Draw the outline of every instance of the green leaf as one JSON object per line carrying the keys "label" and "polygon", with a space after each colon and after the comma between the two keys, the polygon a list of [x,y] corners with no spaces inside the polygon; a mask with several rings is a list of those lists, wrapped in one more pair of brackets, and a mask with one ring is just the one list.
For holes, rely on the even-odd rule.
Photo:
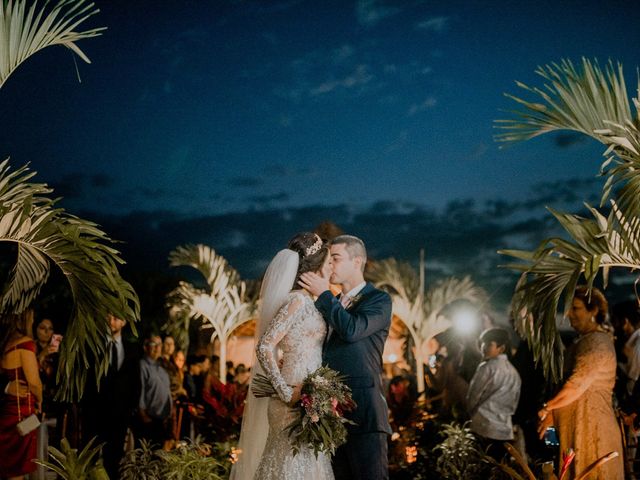
{"label": "green leaf", "polygon": [[92,357],[97,382],[106,371],[108,362],[106,351],[108,336],[107,315],[111,314],[129,320],[135,332],[135,323],[139,318],[139,300],[131,285],[120,277],[117,266],[123,263],[117,251],[108,246],[113,241],[91,222],[72,216],[60,208],[55,208],[55,202],[47,196],[52,191],[44,185],[28,182],[32,175],[25,166],[11,173],[7,159],[0,164],[0,242],[16,244],[18,253],[15,264],[3,289],[0,304],[3,312],[22,312],[29,306],[47,280],[52,265],[61,270],[68,284],[74,301],[71,317],[60,348],[58,375],[59,398],[72,401],[81,397],[86,379],[87,359]]}
{"label": "green leaf", "polygon": [[40,8],[35,0],[27,12],[27,0],[3,0],[0,4],[0,88],[17,67],[33,54],[49,46],[56,45],[63,45],[72,50],[85,61],[90,63],[88,58],[76,44],[80,40],[101,35],[105,28],[95,28],[79,32],[74,29],[99,12],[94,3],[83,0],[60,0],[56,3],[44,2]]}

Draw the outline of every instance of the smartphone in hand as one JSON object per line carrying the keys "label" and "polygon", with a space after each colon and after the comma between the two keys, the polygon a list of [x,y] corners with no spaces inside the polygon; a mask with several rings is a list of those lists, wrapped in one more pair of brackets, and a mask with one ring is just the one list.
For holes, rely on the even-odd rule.
{"label": "smartphone in hand", "polygon": [[61,341],[63,337],[61,334],[53,334],[50,343],[49,347],[51,352],[56,352],[59,350],[59,346]]}
{"label": "smartphone in hand", "polygon": [[544,442],[546,446],[559,446],[559,440],[558,438],[556,429],[553,427],[548,427],[545,432],[544,437]]}

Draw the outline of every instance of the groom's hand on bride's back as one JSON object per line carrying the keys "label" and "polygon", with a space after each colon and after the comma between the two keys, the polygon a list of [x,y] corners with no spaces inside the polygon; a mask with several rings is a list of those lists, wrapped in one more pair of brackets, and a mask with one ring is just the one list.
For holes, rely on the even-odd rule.
{"label": "groom's hand on bride's back", "polygon": [[301,275],[298,284],[313,295],[317,297],[324,292],[330,289],[329,284],[329,280],[315,273],[311,272],[306,272]]}

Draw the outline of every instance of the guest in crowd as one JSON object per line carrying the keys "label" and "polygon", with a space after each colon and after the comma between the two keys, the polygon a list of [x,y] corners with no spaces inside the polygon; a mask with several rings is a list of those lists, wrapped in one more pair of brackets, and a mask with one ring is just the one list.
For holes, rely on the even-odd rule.
{"label": "guest in crowd", "polygon": [[227,362],[226,360],[226,383],[233,383],[235,378],[236,370],[233,361],[228,360]]}
{"label": "guest in crowd", "polygon": [[[59,437],[61,431],[62,415],[64,411],[63,405],[55,400],[55,396],[57,392],[57,370],[59,354],[59,347],[62,339],[62,335],[54,333],[54,326],[52,320],[48,318],[43,318],[37,325],[35,329],[36,348],[36,352],[39,368],[39,373],[43,387],[43,397],[42,410],[47,418],[54,418],[58,419],[56,431]],[[59,441],[56,437],[54,443]]]}
{"label": "guest in crowd", "polygon": [[211,358],[210,368],[209,368],[205,378],[203,387],[203,391],[208,395],[218,396],[220,392],[224,389],[224,385],[220,379],[220,358],[216,355],[212,355]]}
{"label": "guest in crowd", "polygon": [[118,478],[118,465],[124,453],[125,437],[137,405],[138,393],[138,357],[136,345],[125,340],[123,336],[123,330],[127,323],[124,319],[109,314],[108,318],[109,336],[107,350],[109,358],[109,367],[105,376],[101,378],[99,389],[94,378],[88,378],[81,404],[81,411],[83,438],[84,444],[97,435],[97,443],[105,443],[103,450],[104,467],[111,478]]}
{"label": "guest in crowd", "polygon": [[521,381],[521,389],[517,407],[513,417],[513,424],[519,426],[522,436],[522,442],[519,447],[531,459],[540,459],[549,455],[549,450],[538,436],[537,429],[538,419],[537,414],[539,407],[548,396],[547,390],[549,390],[550,386],[544,376],[543,369],[541,363],[536,363],[531,349],[525,340],[521,339],[514,355],[510,360],[520,375]]}
{"label": "guest in crowd", "polygon": [[409,419],[413,411],[415,399],[411,393],[411,383],[408,377],[400,375],[392,377],[389,386],[387,396],[387,402],[391,419],[392,430],[397,432],[401,426],[406,426]]}
{"label": "guest in crowd", "polygon": [[210,359],[205,355],[190,355],[187,362],[188,366],[188,370],[185,374],[185,386],[188,395],[192,402],[200,404],[202,403],[202,393],[207,375],[210,368]]}
{"label": "guest in crowd", "polygon": [[145,439],[156,445],[166,449],[170,447],[173,435],[171,422],[172,404],[169,375],[158,361],[162,352],[162,339],[157,335],[148,335],[144,342],[144,356],[139,362],[140,380],[140,393],[138,405],[137,432],[138,439]]}
{"label": "guest in crowd", "polygon": [[620,455],[601,466],[590,478],[604,480],[624,478],[622,442],[612,403],[612,393],[615,381],[616,369],[616,358],[612,335],[606,328],[608,305],[604,295],[594,287],[590,293],[586,286],[581,286],[576,289],[568,316],[572,327],[580,335],[566,356],[568,362],[567,369],[570,373],[558,394],[548,401],[538,413],[540,421],[538,431],[542,439],[547,428],[555,425],[559,434],[560,452],[572,447],[575,452],[575,459],[572,464],[569,477],[574,478],[588,466],[599,458],[612,451],[617,451]]}
{"label": "guest in crowd", "polygon": [[238,387],[241,390],[248,390],[249,384],[251,374],[250,370],[246,367],[244,363],[241,363],[236,366],[235,375],[233,381]]}
{"label": "guest in crowd", "polygon": [[438,345],[437,350],[429,369],[426,370],[428,383],[431,387],[432,393],[429,399],[442,421],[466,419],[466,397],[469,385],[468,381],[464,378],[461,372],[463,361],[463,344],[453,336],[453,331],[451,329],[435,337]]}
{"label": "guest in crowd", "polygon": [[171,385],[171,393],[174,401],[180,398],[188,397],[187,392],[184,386],[185,376],[185,352],[179,349],[173,353],[171,359],[174,367],[173,371],[173,375],[170,375]]}
{"label": "guest in crowd", "polygon": [[166,335],[162,342],[162,353],[161,358],[169,362],[176,349],[175,339],[170,335]]}
{"label": "guest in crowd", "polygon": [[[2,319],[0,335],[0,376],[5,379],[1,383],[15,387],[4,394],[0,407],[0,477],[20,480],[36,470],[36,464],[31,461],[37,457],[37,428],[23,436],[18,431],[17,424],[37,411],[42,401],[42,387],[36,354],[36,345],[31,336],[33,324],[33,312],[30,310],[18,315],[9,315]],[[24,396],[19,384],[26,383],[27,387]]]}
{"label": "guest in crowd", "polygon": [[617,339],[622,347],[618,353],[618,363],[620,370],[619,380],[621,388],[617,390],[619,396],[619,400],[631,398],[635,386],[640,375],[640,312],[637,300],[630,300],[615,305],[612,309],[612,322]]}
{"label": "guest in crowd", "polygon": [[469,415],[471,419],[471,429],[479,438],[482,445],[486,448],[489,455],[499,461],[507,453],[503,446],[504,442],[513,440],[514,436],[512,421],[512,416],[515,412],[520,394],[521,380],[519,374],[510,362],[506,354],[511,352],[509,335],[508,331],[502,328],[490,328],[482,333],[479,340],[483,357],[483,361],[479,364],[472,378],[467,395],[467,406]]}

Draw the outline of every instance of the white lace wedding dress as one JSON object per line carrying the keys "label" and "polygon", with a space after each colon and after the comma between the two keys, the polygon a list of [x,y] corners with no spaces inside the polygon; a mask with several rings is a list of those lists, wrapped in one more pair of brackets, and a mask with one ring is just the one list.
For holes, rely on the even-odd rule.
{"label": "white lace wedding dress", "polygon": [[[257,349],[258,360],[277,391],[278,397],[269,400],[268,411],[269,431],[266,446],[254,479],[259,480],[330,480],[334,478],[329,457],[320,453],[317,458],[311,449],[302,448],[294,457],[286,428],[296,417],[296,412],[285,403],[291,400],[292,388],[288,385],[299,385],[306,376],[321,366],[322,358],[322,346],[326,332],[326,325],[310,296],[302,291],[294,291],[289,294],[287,301],[270,323],[268,328],[258,342]],[[277,346],[283,353],[281,369],[275,354]]]}

